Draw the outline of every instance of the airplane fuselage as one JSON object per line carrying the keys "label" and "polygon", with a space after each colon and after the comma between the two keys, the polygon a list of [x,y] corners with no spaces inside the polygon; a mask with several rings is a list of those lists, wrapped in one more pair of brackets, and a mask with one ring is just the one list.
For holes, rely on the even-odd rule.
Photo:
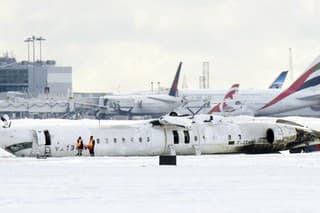
{"label": "airplane fuselage", "polygon": [[[76,139],[81,135],[86,145],[91,135],[95,140],[95,156],[138,156],[171,155],[177,154],[182,155],[209,154],[228,153],[256,153],[275,152],[283,149],[288,141],[295,141],[296,133],[295,129],[277,124],[254,122],[235,122],[227,118],[219,117],[214,117],[214,120],[210,121],[204,119],[191,122],[190,127],[183,127],[179,125],[165,125],[150,121],[136,121],[119,124],[113,124],[109,122],[105,122],[87,125],[79,124],[79,121],[64,121],[67,123],[51,124],[47,124],[44,122],[34,126],[25,126],[6,128],[0,129],[0,147],[18,156],[44,156],[44,155],[57,157],[66,156],[75,156],[77,152],[76,147]],[[84,150],[83,155],[89,155],[88,151]]]}
{"label": "airplane fuselage", "polygon": [[[319,117],[320,115],[319,110],[311,108],[312,106],[316,106],[320,104],[320,100],[316,99],[312,100],[300,100],[299,98],[304,96],[300,92],[287,97],[281,101],[278,102],[268,108],[262,109],[265,105],[277,96],[282,92],[282,90],[272,89],[265,89],[261,90],[253,89],[239,89],[239,93],[238,102],[241,104],[238,106],[233,106],[236,110],[230,113],[225,113],[228,115],[235,115],[244,114],[260,116],[276,116],[310,116]],[[196,99],[196,97],[209,97],[213,106],[214,105],[222,101],[225,94],[226,94],[227,90],[204,90],[200,91],[185,90],[180,93],[187,97],[185,99],[191,98]],[[201,98],[197,99],[201,101]]]}
{"label": "airplane fuselage", "polygon": [[137,115],[153,115],[151,114],[162,115],[166,114],[172,111],[182,103],[182,98],[178,97],[175,97],[163,94],[164,95],[158,94],[160,95],[140,95],[118,96],[105,96],[100,98],[100,105],[106,106],[107,112],[113,113]]}

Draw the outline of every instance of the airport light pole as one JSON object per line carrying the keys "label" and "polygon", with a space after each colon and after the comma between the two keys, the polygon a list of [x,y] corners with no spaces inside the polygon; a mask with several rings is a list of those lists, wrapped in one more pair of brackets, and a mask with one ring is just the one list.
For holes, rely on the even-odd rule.
{"label": "airport light pole", "polygon": [[46,39],[40,36],[41,37],[36,38],[37,41],[39,41],[40,47],[39,45],[40,49],[39,47],[40,53],[40,63],[42,60],[42,41],[45,41]]}
{"label": "airport light pole", "polygon": [[35,39],[36,39],[34,35],[31,37],[31,39],[33,43],[33,64],[35,61]]}
{"label": "airport light pole", "polygon": [[32,40],[29,36],[28,38],[23,41],[26,42],[27,42],[28,54],[28,62],[30,62],[30,42],[32,42]]}
{"label": "airport light pole", "polygon": [[36,37],[34,35],[30,38],[32,38],[33,46],[33,56],[32,71],[33,75],[31,76],[33,76],[32,83],[33,86],[32,87],[33,93],[35,90],[35,41]]}

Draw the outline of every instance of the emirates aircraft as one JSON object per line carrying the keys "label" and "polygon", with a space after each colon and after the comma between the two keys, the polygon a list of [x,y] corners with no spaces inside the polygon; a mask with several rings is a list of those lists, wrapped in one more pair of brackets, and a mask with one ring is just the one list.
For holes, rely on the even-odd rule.
{"label": "emirates aircraft", "polygon": [[[293,149],[319,144],[320,133],[291,121],[249,117],[226,117],[210,115],[198,115],[193,117],[164,116],[159,119],[134,121],[108,121],[86,120],[31,120],[13,121],[11,126],[7,124],[0,128],[0,153],[7,153],[16,156],[38,156],[53,157],[76,156],[77,151],[75,146],[77,138],[81,136],[85,144],[92,135],[96,142],[94,150],[96,156],[138,156],[171,155],[192,155],[226,153],[271,153],[283,150]],[[89,156],[88,151],[84,150],[82,155]]]}
{"label": "emirates aircraft", "polygon": [[[232,115],[239,114],[247,114],[259,116],[265,116],[284,115],[288,116],[292,115],[297,116],[301,115],[308,116],[320,116],[319,111],[311,111],[310,108],[318,109],[320,102],[320,56],[314,60],[314,61],[298,79],[285,90],[270,89],[264,90],[240,90],[238,95],[233,95],[233,97],[228,100],[231,103],[224,102],[230,107],[236,110],[225,112]],[[216,103],[221,103],[222,95],[227,93],[222,91],[217,91],[211,90],[211,95],[211,96],[216,98]],[[197,93],[187,91],[182,94],[188,96],[196,94]],[[204,91],[201,91],[196,95],[204,94]],[[205,91],[206,94],[209,93],[210,91]]]}

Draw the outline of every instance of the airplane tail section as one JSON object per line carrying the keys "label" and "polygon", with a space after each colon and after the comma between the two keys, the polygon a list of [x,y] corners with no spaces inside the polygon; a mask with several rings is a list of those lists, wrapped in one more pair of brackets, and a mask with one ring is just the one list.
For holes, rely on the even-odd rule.
{"label": "airplane tail section", "polygon": [[208,113],[209,114],[220,112],[231,112],[235,110],[236,109],[231,106],[228,104],[232,101],[236,101],[238,93],[239,88],[239,84],[233,84],[229,91],[228,91],[224,97],[223,102],[221,103],[216,104]]}
{"label": "airplane tail section", "polygon": [[284,71],[280,73],[280,74],[275,80],[269,87],[269,89],[281,89],[285,80],[287,76],[288,71]]}
{"label": "airplane tail section", "polygon": [[275,104],[280,101],[292,94],[296,92],[320,85],[320,56],[318,56],[313,62],[299,78],[289,86],[289,88],[284,91],[268,103],[261,108],[260,110],[264,109],[270,106]]}
{"label": "airplane tail section", "polygon": [[171,96],[175,96],[173,97],[177,96],[178,86],[178,85],[180,74],[182,63],[183,62],[180,62],[176,72],[176,74],[173,82],[168,95]]}
{"label": "airplane tail section", "polygon": [[216,104],[213,108],[212,107],[208,113],[209,114],[215,113],[222,112],[223,108],[222,110],[221,103]]}

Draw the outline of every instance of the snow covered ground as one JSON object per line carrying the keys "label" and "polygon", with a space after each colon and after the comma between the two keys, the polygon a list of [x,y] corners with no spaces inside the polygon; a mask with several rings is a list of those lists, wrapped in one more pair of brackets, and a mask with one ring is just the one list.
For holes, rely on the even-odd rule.
{"label": "snow covered ground", "polygon": [[115,157],[91,158],[87,157],[75,158],[52,158],[44,159],[22,158],[0,158],[0,212],[124,212],[217,212],[291,212],[319,212],[317,203],[320,198],[320,153],[310,153],[308,154],[233,155],[193,156],[178,156],[178,166],[158,166],[158,157]]}

